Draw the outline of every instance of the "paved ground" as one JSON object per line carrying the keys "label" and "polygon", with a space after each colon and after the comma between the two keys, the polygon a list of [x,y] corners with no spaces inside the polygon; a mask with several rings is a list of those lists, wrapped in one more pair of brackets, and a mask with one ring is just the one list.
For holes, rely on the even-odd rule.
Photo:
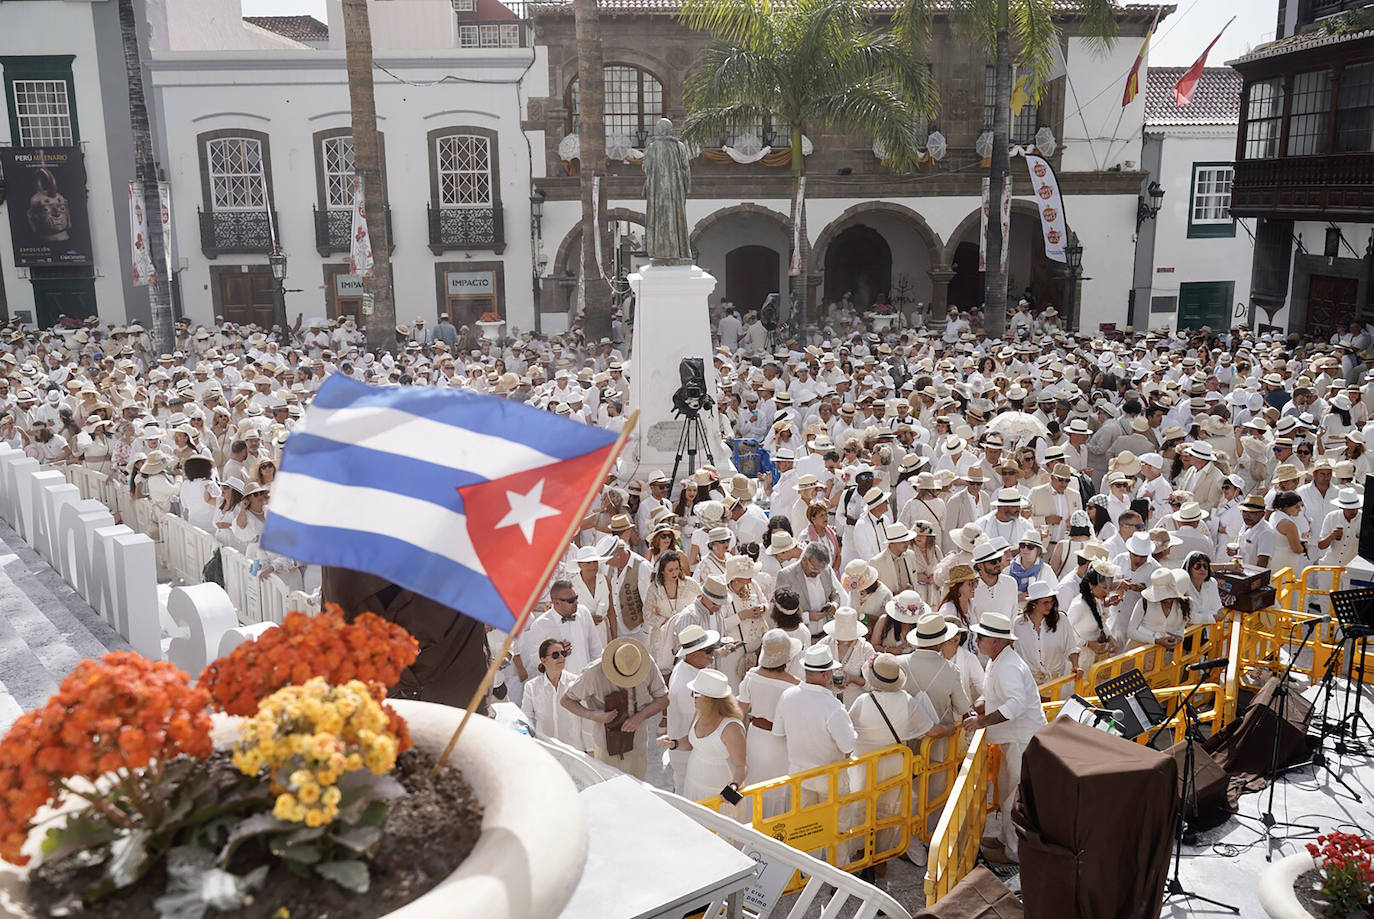
{"label": "paved ground", "polygon": [[59,683],[83,658],[100,656],[110,650],[130,650],[128,643],[74,592],[38,554],[26,545],[13,530],[0,521],[0,734],[23,712],[43,704],[56,690]]}

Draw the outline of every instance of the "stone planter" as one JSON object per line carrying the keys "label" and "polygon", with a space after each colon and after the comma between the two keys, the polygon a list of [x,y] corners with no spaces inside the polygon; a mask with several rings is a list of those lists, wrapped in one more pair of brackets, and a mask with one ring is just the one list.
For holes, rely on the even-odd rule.
{"label": "stone planter", "polygon": [[[386,915],[386,919],[428,919],[479,916],[483,919],[555,919],[568,903],[583,873],[588,843],[585,818],[576,788],[562,767],[533,741],[485,717],[472,717],[449,760],[460,770],[484,806],[482,833],[473,851],[458,869],[421,897]],[[462,716],[463,709],[416,701],[394,700],[390,702],[407,721],[416,748],[439,755]],[[24,870],[0,861],[0,916],[29,916],[23,908]],[[215,745],[232,741],[237,736],[236,719],[215,716]]]}
{"label": "stone planter", "polygon": [[870,313],[869,312],[864,317],[869,324],[871,331],[881,334],[887,332],[891,327],[896,318],[896,314]]}
{"label": "stone planter", "polygon": [[482,337],[495,343],[500,341],[502,337],[505,324],[504,320],[497,321],[478,321],[475,323],[481,330]]}
{"label": "stone planter", "polygon": [[1258,896],[1261,904],[1270,919],[1316,919],[1301,904],[1294,890],[1294,883],[1298,877],[1316,867],[1315,859],[1306,852],[1299,852],[1285,857],[1266,868],[1259,877]]}

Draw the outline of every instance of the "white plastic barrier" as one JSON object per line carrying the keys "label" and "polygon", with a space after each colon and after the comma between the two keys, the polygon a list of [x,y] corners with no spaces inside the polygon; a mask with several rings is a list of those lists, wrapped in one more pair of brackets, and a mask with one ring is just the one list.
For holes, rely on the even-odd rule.
{"label": "white plastic barrier", "polygon": [[164,557],[166,569],[171,572],[174,578],[184,584],[193,585],[203,582],[203,571],[218,545],[213,535],[181,518],[171,514],[164,514],[160,520],[161,544],[166,548]]}

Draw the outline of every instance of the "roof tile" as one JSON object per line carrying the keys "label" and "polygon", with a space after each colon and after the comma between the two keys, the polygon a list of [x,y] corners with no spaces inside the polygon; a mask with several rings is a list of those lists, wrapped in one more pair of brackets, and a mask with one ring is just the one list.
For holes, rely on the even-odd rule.
{"label": "roof tile", "polygon": [[292,15],[288,16],[259,16],[243,17],[244,21],[292,40],[305,43],[327,41],[329,36],[328,25],[308,15]]}
{"label": "roof tile", "polygon": [[1240,97],[1242,82],[1240,74],[1228,67],[1205,67],[1188,106],[1177,106],[1174,100],[1174,87],[1189,68],[1183,67],[1150,67],[1147,76],[1145,115],[1146,125],[1199,125],[1238,124]]}

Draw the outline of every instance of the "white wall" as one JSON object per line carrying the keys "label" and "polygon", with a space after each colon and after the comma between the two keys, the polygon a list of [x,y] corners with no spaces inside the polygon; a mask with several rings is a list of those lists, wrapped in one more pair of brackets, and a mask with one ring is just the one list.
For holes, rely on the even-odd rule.
{"label": "white wall", "polygon": [[[1234,237],[1189,237],[1189,217],[1192,201],[1191,187],[1194,163],[1213,162],[1233,162],[1235,153],[1235,125],[1218,127],[1172,127],[1149,130],[1151,134],[1163,134],[1158,182],[1166,190],[1161,209],[1155,220],[1154,263],[1150,278],[1152,297],[1178,296],[1180,283],[1208,281],[1234,281],[1233,311],[1237,302],[1248,305],[1252,264],[1254,219],[1236,220]],[[1174,328],[1177,314],[1151,313],[1148,324],[1152,328]],[[1286,307],[1275,317],[1278,323],[1286,322]],[[1258,320],[1266,321],[1262,311]]]}
{"label": "white wall", "polygon": [[243,21],[241,0],[147,0],[146,14],[150,25],[150,43],[153,51],[214,49],[219,50],[274,50],[306,47],[300,43]]}
{"label": "white wall", "polygon": [[1130,105],[1122,109],[1121,102],[1127,73],[1140,49],[1141,37],[1132,36],[1118,39],[1109,51],[1094,50],[1086,39],[1068,38],[1066,60],[1069,83],[1066,87],[1062,171],[1097,171],[1120,165],[1127,171],[1139,168],[1147,70],[1143,65],[1139,77],[1140,91]]}
{"label": "white wall", "polygon": [[[72,65],[76,112],[87,177],[87,209],[93,250],[96,297],[102,322],[125,322],[123,273],[127,270],[121,259],[117,242],[116,221],[128,219],[127,212],[114,213],[109,205],[113,195],[106,143],[107,133],[97,61],[97,41],[111,41],[111,36],[96,36],[90,2],[51,3],[40,0],[12,0],[0,4],[0,45],[6,54],[37,55],[75,55]],[[5,292],[10,313],[27,310],[37,318],[32,285],[26,280],[20,280],[13,261],[13,244],[7,209],[26,205],[11,194],[0,212],[0,264],[3,268]],[[15,144],[7,115],[0,118],[0,144]]]}
{"label": "white wall", "polygon": [[[533,326],[529,200],[530,153],[520,132],[520,101],[515,84],[530,61],[530,49],[469,49],[438,54],[379,52],[378,63],[398,76],[376,72],[377,125],[383,134],[395,246],[392,260],[398,321],[408,323],[418,314],[432,323],[437,315],[435,262],[503,261],[506,311],[511,326],[523,329]],[[322,264],[347,263],[347,252],[321,258],[315,247],[312,207],[317,201],[313,133],[350,125],[349,102],[343,51],[213,52],[155,55],[152,77],[167,147],[162,158],[174,190],[176,255],[188,266],[181,276],[186,315],[199,324],[213,321],[210,265],[266,264],[265,255],[204,257],[200,244],[195,207],[203,206],[196,135],[216,129],[245,128],[268,133],[279,237],[290,261],[288,286],[305,290],[288,296],[287,317],[327,315]],[[430,253],[426,217],[429,195],[427,131],[451,125],[468,125],[496,130],[506,246],[502,256],[489,251]],[[437,82],[447,75],[466,76],[485,83]],[[538,79],[539,63],[527,79]]]}

